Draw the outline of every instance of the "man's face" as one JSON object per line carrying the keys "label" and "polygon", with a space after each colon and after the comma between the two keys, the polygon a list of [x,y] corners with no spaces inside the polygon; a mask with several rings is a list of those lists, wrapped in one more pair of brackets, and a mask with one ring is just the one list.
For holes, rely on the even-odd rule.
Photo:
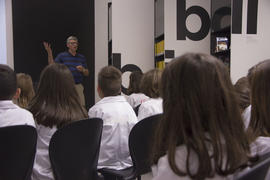
{"label": "man's face", "polygon": [[69,49],[70,50],[74,52],[77,51],[78,45],[78,41],[74,40],[69,40],[69,43],[68,41],[67,46]]}

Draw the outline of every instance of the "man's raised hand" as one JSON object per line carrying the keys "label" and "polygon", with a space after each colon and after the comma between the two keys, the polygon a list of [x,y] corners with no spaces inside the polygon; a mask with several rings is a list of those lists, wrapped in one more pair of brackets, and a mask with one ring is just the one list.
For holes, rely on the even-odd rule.
{"label": "man's raised hand", "polygon": [[48,57],[48,64],[50,64],[54,63],[52,51],[51,46],[48,42],[43,42],[43,45],[46,51],[47,51]]}
{"label": "man's raised hand", "polygon": [[50,53],[52,52],[51,45],[47,42],[43,42],[44,47],[47,52]]}

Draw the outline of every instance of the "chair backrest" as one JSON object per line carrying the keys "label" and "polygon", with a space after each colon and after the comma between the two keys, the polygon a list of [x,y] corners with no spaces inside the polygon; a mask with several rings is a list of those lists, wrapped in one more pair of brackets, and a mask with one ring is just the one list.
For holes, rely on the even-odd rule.
{"label": "chair backrest", "polygon": [[34,127],[26,125],[18,125],[16,126],[12,126],[4,127],[0,128],[0,145],[1,143],[0,152],[0,179],[6,180],[10,179],[11,180],[30,180],[33,167],[34,160],[36,151],[37,135],[36,129]]}
{"label": "chair backrest", "polygon": [[102,132],[103,122],[100,118],[93,118],[75,122],[58,129],[52,137],[50,142],[49,149],[49,154],[55,180],[88,180],[95,179],[97,174],[97,165],[99,153],[101,136]]}
{"label": "chair backrest", "polygon": [[270,153],[266,153],[268,154],[263,155],[260,157],[259,158],[259,162],[254,165],[248,170],[243,173],[236,178],[236,180],[263,180],[265,179],[270,166]]}
{"label": "chair backrest", "polygon": [[135,111],[136,116],[138,116],[139,107],[142,105],[141,104],[137,105],[134,109],[134,113]]}
{"label": "chair backrest", "polygon": [[138,122],[132,129],[129,136],[129,147],[130,153],[133,163],[134,168],[137,176],[144,174],[151,171],[151,166],[149,161],[150,157],[151,144],[156,127],[162,115],[163,114],[159,114],[149,117],[148,117]]}

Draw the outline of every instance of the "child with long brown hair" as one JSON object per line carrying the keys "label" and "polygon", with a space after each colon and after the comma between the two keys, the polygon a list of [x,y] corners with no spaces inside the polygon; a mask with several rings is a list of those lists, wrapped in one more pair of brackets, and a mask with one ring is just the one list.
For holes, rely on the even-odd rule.
{"label": "child with long brown hair", "polygon": [[163,117],[157,129],[153,149],[153,155],[152,160],[155,165],[152,167],[154,180],[175,179],[203,179],[210,178],[219,179],[224,178],[235,172],[241,167],[246,166],[250,159],[249,156],[250,150],[249,143],[244,130],[244,126],[231,80],[226,67],[221,61],[209,55],[189,53],[175,59],[165,67],[162,77],[162,87],[161,92],[163,100]]}
{"label": "child with long brown hair", "polygon": [[55,131],[63,126],[72,122],[84,119],[88,117],[87,112],[81,104],[75,87],[74,80],[71,73],[67,67],[62,64],[56,63],[49,65],[42,71],[36,94],[32,100],[29,105],[29,109],[32,113],[37,123],[38,140],[37,141],[37,149],[35,161],[33,169],[32,178],[34,180],[42,179],[43,180],[50,180],[54,179],[50,163],[48,149],[49,144],[51,137]]}
{"label": "child with long brown hair", "polygon": [[161,84],[161,80],[162,70],[156,69],[152,69],[144,74],[142,78],[140,86],[141,92],[150,98],[142,103],[139,108],[138,113],[138,119],[139,121],[143,119],[154,115],[159,114],[163,112],[162,105],[162,100],[160,90]]}
{"label": "child with long brown hair", "polygon": [[270,110],[269,112],[270,103],[270,59],[261,62],[254,66],[253,67],[249,74],[249,80],[251,87],[251,112],[246,113],[250,113],[248,121],[249,125],[247,131],[248,137],[252,144],[251,149],[253,153],[264,154],[270,152]]}
{"label": "child with long brown hair", "polygon": [[149,97],[142,93],[141,88],[140,90],[140,85],[142,77],[143,77],[143,73],[140,71],[135,71],[131,73],[129,77],[129,86],[127,90],[129,96],[125,97],[127,98],[127,100],[132,107],[132,108],[136,108],[138,106],[142,103],[149,99]]}

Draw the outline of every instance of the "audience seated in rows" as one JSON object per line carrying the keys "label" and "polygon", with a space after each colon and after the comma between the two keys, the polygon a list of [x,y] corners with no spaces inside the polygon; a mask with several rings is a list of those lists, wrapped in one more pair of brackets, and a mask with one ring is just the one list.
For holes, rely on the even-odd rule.
{"label": "audience seated in rows", "polygon": [[161,79],[162,71],[158,69],[154,69],[145,73],[142,78],[140,86],[141,92],[145,94],[147,96],[151,98],[144,102],[143,102],[139,108],[138,115],[138,119],[139,121],[147,117],[154,115],[159,114],[163,112],[162,104],[162,100],[160,97],[160,93]]}
{"label": "audience seated in rows", "polygon": [[120,170],[132,166],[132,161],[129,152],[128,144],[128,140],[129,134],[132,128],[137,122],[137,118],[133,109],[127,101],[125,97],[119,94],[121,94],[122,74],[119,70],[112,66],[106,66],[99,71],[98,78],[98,86],[97,90],[99,95],[102,99],[98,102],[91,108],[89,110],[88,114],[91,119],[95,117],[103,119],[103,128],[98,164],[98,169],[105,168]]}
{"label": "audience seated in rows", "polygon": [[153,152],[152,162],[154,164],[152,168],[154,180],[175,179],[220,179],[224,178],[231,179],[231,175],[242,167],[251,162],[249,142],[244,130],[244,125],[241,116],[237,101],[227,68],[221,61],[209,55],[201,54],[194,54],[190,53],[177,58],[171,61],[166,67],[162,76],[162,89],[161,89],[163,101],[163,117],[157,129],[152,152]]}
{"label": "audience seated in rows", "polygon": [[127,91],[129,96],[125,97],[127,98],[127,100],[132,107],[134,109],[142,103],[149,99],[149,97],[142,93],[140,89],[140,85],[143,74],[141,71],[135,71],[131,73],[129,77],[129,86]]}
{"label": "audience seated in rows", "polygon": [[49,157],[48,149],[51,137],[58,128],[60,128],[69,123],[87,118],[87,112],[81,104],[76,90],[74,80],[70,71],[65,65],[61,64],[54,63],[54,64],[49,65],[42,71],[36,94],[32,100],[29,105],[29,110],[32,112],[37,124],[37,131],[38,135],[37,144],[37,149],[32,176],[32,180],[53,180],[54,178]]}
{"label": "audience seated in rows", "polygon": [[[86,110],[80,103],[71,72],[65,65],[55,63],[47,66],[42,72],[35,97],[30,76],[22,73],[16,74],[10,67],[0,64],[0,127],[19,125],[27,125],[36,127],[38,134],[36,154],[32,176],[32,180],[54,180],[48,150],[50,139],[56,130],[72,122],[89,118],[101,118],[103,122],[103,129],[98,164],[98,169],[105,168],[120,170],[133,166],[129,152],[128,143],[129,134],[133,126],[140,120],[156,114],[163,113],[153,141],[151,159],[153,180],[174,179],[233,179],[238,172],[249,169],[243,169],[256,161],[257,157],[270,152],[270,111],[268,114],[268,108],[270,104],[270,97],[268,93],[270,89],[270,60],[262,61],[251,68],[246,78],[241,78],[233,87],[226,66],[220,61],[212,56],[198,53],[188,53],[171,61],[166,67],[163,73],[157,69],[152,70],[144,74],[140,83],[140,88],[137,86],[142,74],[141,72],[133,72],[130,76],[129,97],[125,98],[121,94],[122,75],[120,71],[112,66],[103,67],[98,75],[98,86],[97,90],[101,100],[89,109],[88,116]],[[138,119],[132,109],[140,104]],[[136,94],[143,95],[137,99],[133,99]]]}
{"label": "audience seated in rows", "polygon": [[15,103],[22,108],[27,108],[29,103],[34,96],[35,94],[34,90],[33,85],[32,79],[30,75],[22,73],[19,73],[15,76],[17,76],[17,87],[19,92],[19,96],[13,99],[14,103]]}
{"label": "audience seated in rows", "polygon": [[21,108],[13,103],[12,100],[17,94],[17,96],[19,95],[19,91],[17,88],[17,83],[16,74],[11,68],[6,65],[0,64],[0,82],[1,86],[0,91],[0,127],[19,125],[25,125],[34,126],[35,128],[35,123],[33,117],[33,116],[30,112],[26,110]]}

